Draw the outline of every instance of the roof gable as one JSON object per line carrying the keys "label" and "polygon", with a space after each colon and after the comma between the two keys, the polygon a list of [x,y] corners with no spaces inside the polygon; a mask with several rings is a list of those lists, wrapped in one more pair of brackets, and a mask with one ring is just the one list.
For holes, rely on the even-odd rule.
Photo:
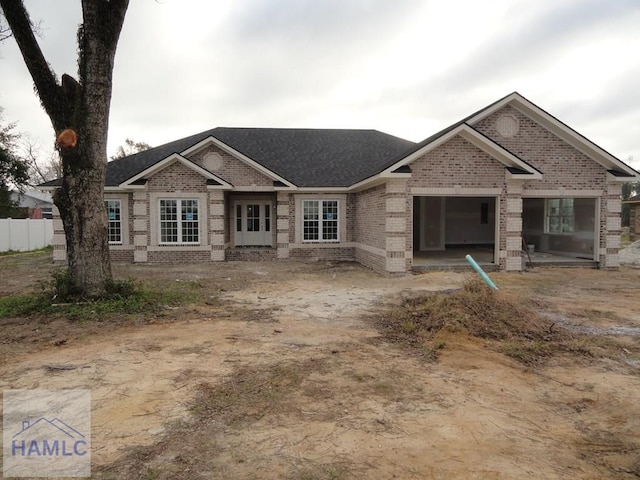
{"label": "roof gable", "polygon": [[184,156],[187,157],[212,145],[228,153],[248,166],[258,171],[275,182],[280,182],[285,187],[293,188],[295,185],[275,173],[232,147],[226,144],[214,136],[211,135],[180,153]]}
{"label": "roof gable", "polygon": [[224,180],[179,154],[175,153],[154,164],[144,170],[131,177],[119,185],[122,188],[144,188],[144,180],[152,176],[162,170],[175,163],[179,163],[204,177],[207,181],[207,187],[214,189],[232,189],[233,186]]}
{"label": "roof gable", "polygon": [[614,177],[627,181],[631,179],[640,179],[640,174],[631,167],[600,147],[518,93],[514,92],[465,119],[466,123],[472,126],[508,105],[512,107],[542,126],[577,150],[601,165],[607,170],[610,170]]}
{"label": "roof gable", "polygon": [[[502,163],[513,178],[532,179],[542,179],[542,172],[496,143],[463,121],[449,127],[419,143],[381,171],[375,176],[383,178],[391,176],[402,167],[410,164],[418,158],[455,137],[459,136],[497,160]],[[363,185],[376,180],[372,177],[360,183]]]}

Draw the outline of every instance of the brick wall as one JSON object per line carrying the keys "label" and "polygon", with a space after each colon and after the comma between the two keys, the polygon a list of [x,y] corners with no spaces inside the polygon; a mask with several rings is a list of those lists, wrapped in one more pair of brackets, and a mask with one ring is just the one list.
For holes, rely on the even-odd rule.
{"label": "brick wall", "polygon": [[355,239],[356,244],[355,253],[355,260],[375,271],[382,272],[386,271],[386,203],[385,199],[386,185],[380,185],[358,193],[355,200]]}
{"label": "brick wall", "polygon": [[159,251],[148,251],[148,263],[184,264],[207,263],[211,261],[211,256],[210,251],[167,250]]}
{"label": "brick wall", "polygon": [[358,193],[355,204],[356,215],[355,222],[355,242],[380,249],[385,249],[386,245],[385,235],[386,227],[386,212],[385,195],[386,189],[385,185],[381,185]]}
{"label": "brick wall", "polygon": [[207,192],[206,179],[195,171],[185,166],[179,162],[175,162],[168,166],[149,178],[147,184],[147,191],[152,192]]}
{"label": "brick wall", "polygon": [[356,258],[354,247],[348,247],[336,246],[329,248],[318,247],[314,248],[296,248],[290,250],[290,257],[318,261],[320,260],[325,261],[354,261]]}
{"label": "brick wall", "polygon": [[410,190],[417,187],[451,187],[458,186],[462,188],[476,187],[489,188],[503,188],[505,184],[505,170],[504,165],[461,137],[457,136],[448,141],[415,160],[411,165],[412,174],[408,184]]}
{"label": "brick wall", "polygon": [[231,248],[226,251],[226,261],[269,261],[276,260],[276,249],[270,249],[264,248],[260,249],[242,248]]}

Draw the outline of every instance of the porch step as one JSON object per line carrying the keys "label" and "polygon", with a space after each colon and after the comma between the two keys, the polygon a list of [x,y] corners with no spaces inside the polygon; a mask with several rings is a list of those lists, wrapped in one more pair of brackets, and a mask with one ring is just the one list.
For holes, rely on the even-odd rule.
{"label": "porch step", "polygon": [[569,261],[559,261],[537,262],[533,261],[531,265],[527,260],[526,263],[527,268],[553,267],[570,268],[578,268],[599,269],[599,262],[593,261],[585,261],[581,262]]}
{"label": "porch step", "polygon": [[225,259],[228,261],[267,261],[276,260],[277,256],[277,249],[270,247],[245,247],[241,248],[230,248],[225,251]]}

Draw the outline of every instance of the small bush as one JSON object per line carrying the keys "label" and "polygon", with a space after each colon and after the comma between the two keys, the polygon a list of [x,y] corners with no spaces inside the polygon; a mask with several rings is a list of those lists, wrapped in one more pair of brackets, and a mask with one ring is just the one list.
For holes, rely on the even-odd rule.
{"label": "small bush", "polygon": [[57,302],[67,302],[75,300],[81,297],[82,293],[75,280],[68,269],[63,269],[52,272],[52,279],[48,282],[43,282],[42,284],[43,294],[47,294],[48,289],[51,295]]}

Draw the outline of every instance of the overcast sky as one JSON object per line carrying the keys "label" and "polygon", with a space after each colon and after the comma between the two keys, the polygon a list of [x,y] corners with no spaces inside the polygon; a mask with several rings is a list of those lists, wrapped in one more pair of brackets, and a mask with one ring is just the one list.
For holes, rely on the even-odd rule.
{"label": "overcast sky", "polygon": [[[146,0],[131,0],[116,56],[109,139],[109,155],[128,137],[157,145],[218,126],[342,128],[373,128],[417,142],[515,90],[622,160],[634,156],[633,166],[640,169],[640,0]],[[18,130],[34,137],[45,148],[53,144],[53,130],[33,91],[32,83],[14,41],[0,43],[0,106],[4,107],[4,121],[18,121]],[[43,22],[41,46],[55,72],[76,74],[76,29],[81,20],[80,0],[24,0],[34,20]]]}

